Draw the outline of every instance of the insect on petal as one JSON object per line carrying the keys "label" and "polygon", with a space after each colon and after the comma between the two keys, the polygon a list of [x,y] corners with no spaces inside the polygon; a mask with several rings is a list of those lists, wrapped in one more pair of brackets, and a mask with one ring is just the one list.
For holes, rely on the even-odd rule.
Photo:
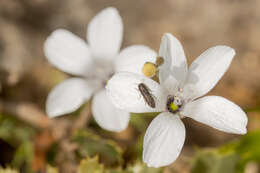
{"label": "insect on petal", "polygon": [[[108,95],[115,106],[123,110],[130,112],[142,113],[143,112],[159,112],[164,110],[165,108],[166,98],[166,94],[164,88],[162,87],[156,82],[149,78],[133,73],[125,72],[121,72],[116,74],[108,81],[108,83],[106,87]],[[150,107],[143,98],[138,87],[138,86],[141,83],[145,84],[150,90],[150,92],[154,97],[154,99],[156,107],[154,108]]]}

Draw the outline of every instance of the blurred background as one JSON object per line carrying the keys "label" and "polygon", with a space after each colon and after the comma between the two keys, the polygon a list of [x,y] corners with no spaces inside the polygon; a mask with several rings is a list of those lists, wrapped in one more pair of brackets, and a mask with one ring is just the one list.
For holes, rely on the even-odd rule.
{"label": "blurred background", "polygon": [[[244,0],[198,0],[194,1],[182,0],[166,0],[162,1],[154,0],[53,0],[0,0],[0,6],[0,154],[1,172],[56,172],[70,169],[65,167],[69,165],[79,172],[110,172],[164,172],[169,173],[208,172],[212,173],[225,172],[236,172],[259,173],[260,145],[260,94],[260,0]],[[135,44],[144,44],[158,51],[162,35],[166,32],[170,32],[182,42],[189,64],[206,49],[215,45],[223,44],[232,47],[236,50],[236,56],[228,71],[217,85],[209,94],[223,96],[241,106],[247,113],[249,119],[248,128],[249,134],[245,136],[226,134],[196,122],[188,118],[184,120],[187,136],[184,148],[176,162],[166,168],[156,169],[147,168],[142,162],[141,156],[142,150],[142,138],[147,127],[154,116],[150,115],[145,116],[133,115],[129,126],[125,131],[118,133],[113,133],[102,130],[92,119],[79,130],[71,135],[57,134],[58,140],[53,136],[53,128],[49,128],[49,119],[44,115],[46,98],[50,89],[69,76],[51,66],[43,55],[43,44],[48,35],[57,28],[65,28],[78,35],[82,38],[86,38],[86,28],[92,17],[104,8],[112,5],[118,9],[122,17],[124,25],[124,34],[123,47]],[[68,121],[76,119],[80,111],[70,115],[61,117],[54,120],[62,130]]]}

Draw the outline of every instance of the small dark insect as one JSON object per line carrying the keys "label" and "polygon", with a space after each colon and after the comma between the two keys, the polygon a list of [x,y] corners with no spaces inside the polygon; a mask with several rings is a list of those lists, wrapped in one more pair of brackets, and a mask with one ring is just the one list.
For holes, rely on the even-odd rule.
{"label": "small dark insect", "polygon": [[153,96],[150,92],[150,90],[144,83],[140,83],[138,86],[138,88],[143,97],[145,101],[150,107],[155,108],[155,102]]}

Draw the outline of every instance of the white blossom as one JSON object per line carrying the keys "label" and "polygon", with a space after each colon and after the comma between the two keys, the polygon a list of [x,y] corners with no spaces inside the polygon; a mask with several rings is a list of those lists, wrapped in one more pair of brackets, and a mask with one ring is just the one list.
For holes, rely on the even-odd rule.
{"label": "white blossom", "polygon": [[129,120],[129,112],[121,110],[112,105],[111,101],[108,98],[104,88],[107,81],[115,72],[122,71],[127,71],[135,73],[142,74],[141,69],[143,65],[146,61],[155,61],[156,53],[148,47],[141,45],[134,45],[126,48],[119,52],[121,46],[123,33],[123,27],[122,20],[117,10],[112,7],[110,7],[103,10],[94,17],[89,23],[87,33],[87,42],[70,32],[64,29],[57,29],[48,37],[44,45],[44,52],[49,62],[59,69],[74,76],[73,78],[70,78],[61,83],[52,90],[48,96],[46,106],[46,111],[49,117],[54,117],[70,113],[76,110],[93,96],[92,107],[92,111],[94,118],[99,125],[105,129],[113,131],[119,131],[123,130],[127,127]]}
{"label": "white blossom", "polygon": [[[188,117],[217,129],[228,133],[243,134],[247,132],[246,128],[248,119],[246,115],[242,109],[231,101],[219,96],[202,96],[208,93],[218,82],[228,68],[235,54],[234,49],[226,46],[216,46],[208,49],[195,60],[188,69],[184,52],[182,46],[178,40],[170,34],[166,33],[163,37],[159,52],[159,56],[163,57],[164,61],[162,65],[158,67],[159,73],[159,83],[147,77],[141,75],[128,72],[121,72],[114,75],[109,81],[106,87],[108,95],[115,106],[125,111],[137,113],[154,112],[161,112],[157,117],[153,119],[147,130],[144,138],[143,151],[143,160],[148,166],[155,167],[159,167],[168,165],[175,161],[179,155],[184,143],[185,137],[185,127],[180,118]],[[154,109],[149,105],[143,97],[138,87],[142,82],[149,90],[149,94],[153,97],[155,104]]]}

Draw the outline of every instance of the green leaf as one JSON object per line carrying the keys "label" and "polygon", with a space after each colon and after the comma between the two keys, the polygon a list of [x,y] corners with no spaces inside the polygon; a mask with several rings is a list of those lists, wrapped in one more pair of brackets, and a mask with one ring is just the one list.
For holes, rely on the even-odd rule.
{"label": "green leaf", "polygon": [[160,168],[150,168],[146,166],[147,165],[141,162],[138,162],[133,165],[129,165],[124,169],[120,168],[122,167],[114,168],[108,167],[104,167],[104,165],[99,163],[98,161],[98,157],[97,156],[93,158],[88,158],[88,157],[80,162],[80,165],[77,173],[162,173],[164,169]]}
{"label": "green leaf", "polygon": [[134,173],[126,170],[118,169],[107,169],[106,168],[105,173]]}
{"label": "green leaf", "polygon": [[236,172],[236,168],[240,157],[235,153],[230,152],[230,153],[225,154],[221,154],[216,150],[212,149],[214,150],[204,150],[198,151],[193,162],[192,169],[191,173],[234,173]]}
{"label": "green leaf", "polygon": [[136,129],[141,132],[143,132],[148,127],[149,123],[147,120],[148,119],[153,117],[154,115],[155,117],[154,113],[144,114],[134,114],[132,113],[131,115],[130,124]]}
{"label": "green leaf", "polygon": [[128,167],[127,170],[128,171],[134,173],[161,173],[163,172],[163,168],[157,168],[147,167],[145,163],[141,162],[137,162],[137,163],[133,165]]}
{"label": "green leaf", "polygon": [[139,160],[142,160],[143,151],[143,147],[144,135],[140,135],[135,146],[135,151],[136,149],[137,155]]}
{"label": "green leaf", "polygon": [[104,171],[104,166],[98,162],[98,158],[97,156],[93,158],[87,158],[83,160],[81,160],[78,170],[78,172],[76,173],[103,173]]}
{"label": "green leaf", "polygon": [[243,137],[239,143],[236,148],[236,152],[240,154],[245,158],[248,157],[250,158],[259,160],[260,158],[260,131],[254,131],[256,132],[251,132],[247,134],[247,135]]}
{"label": "green leaf", "polygon": [[104,139],[92,133],[85,130],[80,130],[75,133],[75,134],[73,138],[73,141],[77,143],[79,145],[79,149],[77,151],[80,157],[92,157],[98,155],[100,156],[101,161],[106,163],[110,165],[121,163],[123,159],[122,158],[122,151],[120,147],[114,142],[111,140]]}
{"label": "green leaf", "polygon": [[218,148],[209,150],[206,149],[198,151],[194,160],[192,172],[194,173],[200,172],[215,173],[221,172],[225,173],[226,172],[234,172],[238,173],[238,172],[242,173],[248,163],[252,161],[256,162],[260,162],[260,131],[256,131],[254,132],[250,132],[239,140],[236,140],[226,144]]}
{"label": "green leaf", "polygon": [[247,163],[251,161],[255,161],[260,162],[260,131],[254,131],[256,132],[251,132],[244,136],[235,148],[235,152],[239,154],[241,158],[240,162],[239,163],[239,168],[241,171],[241,173],[244,169]]}
{"label": "green leaf", "polygon": [[258,106],[251,108],[246,108],[245,110],[246,114],[248,112],[260,112],[260,107]]}
{"label": "green leaf", "polygon": [[35,133],[35,130],[31,127],[18,120],[13,117],[6,115],[0,115],[0,138],[4,140],[10,144],[14,146],[18,145],[22,142],[30,140]]}
{"label": "green leaf", "polygon": [[26,172],[31,172],[31,165],[33,157],[33,146],[32,142],[28,141],[27,141],[23,143],[18,147],[18,148],[15,153],[14,158],[11,164],[14,167],[19,168],[24,167],[25,170],[26,168]]}

